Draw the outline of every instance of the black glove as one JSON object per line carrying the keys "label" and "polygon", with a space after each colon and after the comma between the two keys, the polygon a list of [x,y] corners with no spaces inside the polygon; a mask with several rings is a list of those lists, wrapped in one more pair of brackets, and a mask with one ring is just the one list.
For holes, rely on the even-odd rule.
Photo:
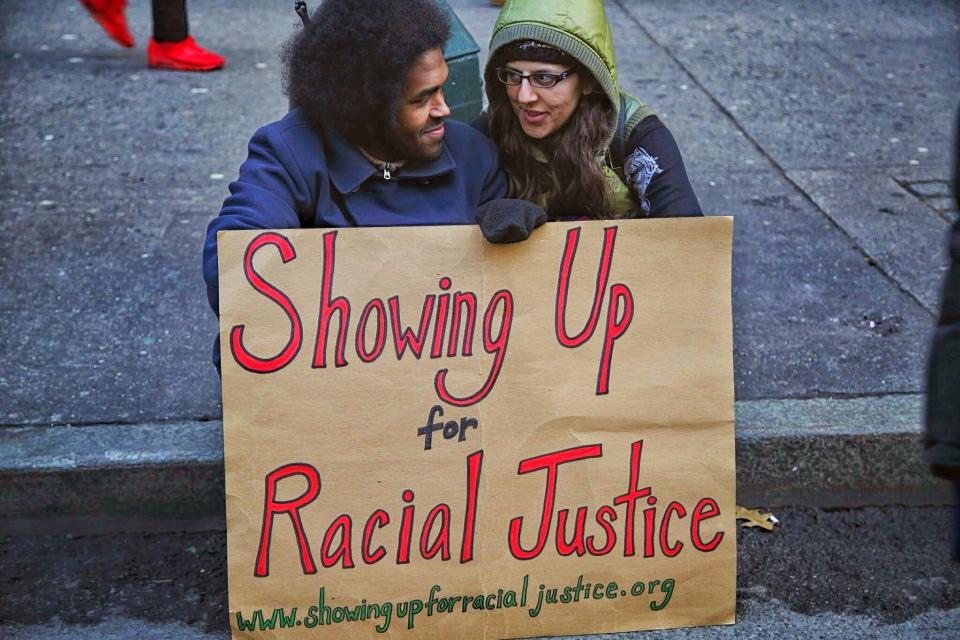
{"label": "black glove", "polygon": [[485,203],[478,208],[476,218],[484,237],[491,243],[510,243],[522,241],[528,238],[532,231],[547,221],[547,215],[542,208],[525,200],[515,199],[498,199]]}

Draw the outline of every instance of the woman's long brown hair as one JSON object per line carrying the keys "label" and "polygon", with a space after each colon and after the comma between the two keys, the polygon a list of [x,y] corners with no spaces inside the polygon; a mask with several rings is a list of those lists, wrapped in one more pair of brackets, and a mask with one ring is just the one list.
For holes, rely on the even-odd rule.
{"label": "woman's long brown hair", "polygon": [[[582,97],[575,112],[561,130],[542,140],[533,139],[525,135],[518,119],[512,109],[504,87],[501,85],[489,104],[490,134],[498,148],[500,162],[508,177],[510,197],[519,198],[543,205],[550,218],[567,215],[588,216],[599,219],[612,217],[611,195],[600,160],[609,131],[610,103],[602,91],[596,90]],[[538,148],[548,160],[546,164],[535,159],[533,148]],[[577,72],[589,75],[582,67]]]}

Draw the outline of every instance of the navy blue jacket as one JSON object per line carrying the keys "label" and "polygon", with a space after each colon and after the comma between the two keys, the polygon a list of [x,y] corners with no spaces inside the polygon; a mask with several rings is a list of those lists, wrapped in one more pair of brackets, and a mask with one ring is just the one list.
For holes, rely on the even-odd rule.
{"label": "navy blue jacket", "polygon": [[488,139],[466,124],[446,119],[443,151],[435,161],[408,163],[393,173],[389,181],[357,149],[332,130],[317,131],[299,110],[293,110],[281,120],[260,128],[250,141],[247,161],[243,163],[217,218],[209,223],[203,251],[203,270],[210,305],[218,313],[218,275],[216,233],[221,230],[277,229],[329,227],[474,224],[477,206],[488,201],[506,197],[507,181],[499,167],[496,149]]}

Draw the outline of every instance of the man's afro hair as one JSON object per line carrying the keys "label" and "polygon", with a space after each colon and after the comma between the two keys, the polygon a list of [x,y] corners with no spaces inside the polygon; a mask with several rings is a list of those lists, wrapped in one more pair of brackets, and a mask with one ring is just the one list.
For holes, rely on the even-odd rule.
{"label": "man's afro hair", "polygon": [[428,50],[443,47],[449,36],[450,24],[446,14],[433,0],[324,0],[313,14],[308,24],[287,43],[283,55],[285,65],[284,88],[293,105],[301,108],[312,124],[332,127],[353,144],[375,147],[395,122],[400,96],[409,70],[420,56]]}

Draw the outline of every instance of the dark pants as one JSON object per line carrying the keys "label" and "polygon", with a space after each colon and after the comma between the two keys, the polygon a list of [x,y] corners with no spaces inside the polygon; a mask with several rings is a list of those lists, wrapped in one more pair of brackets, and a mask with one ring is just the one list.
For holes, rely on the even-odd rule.
{"label": "dark pants", "polygon": [[960,561],[960,482],[954,483],[955,493],[954,518],[953,527],[952,556],[955,561]]}
{"label": "dark pants", "polygon": [[153,37],[158,42],[178,42],[185,39],[189,34],[186,10],[186,0],[152,0],[153,28]]}

